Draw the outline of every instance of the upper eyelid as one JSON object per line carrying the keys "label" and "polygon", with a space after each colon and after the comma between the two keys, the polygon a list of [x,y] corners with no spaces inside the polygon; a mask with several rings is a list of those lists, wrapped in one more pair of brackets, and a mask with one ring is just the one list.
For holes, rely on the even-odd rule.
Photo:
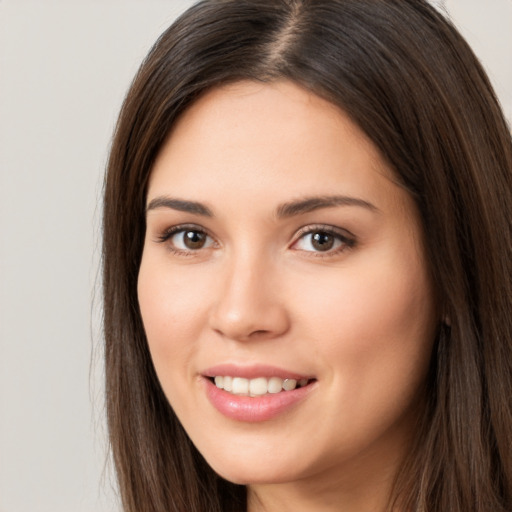
{"label": "upper eyelid", "polygon": [[208,230],[202,226],[192,223],[182,223],[184,224],[179,224],[173,225],[168,227],[163,230],[165,232],[177,232],[187,230],[187,229],[192,231],[193,230],[208,233]]}
{"label": "upper eyelid", "polygon": [[343,246],[336,249],[330,250],[324,252],[320,251],[304,251],[309,257],[332,258],[339,254],[352,249],[357,245],[357,237],[345,229],[330,225],[325,225],[307,225],[300,229],[294,236],[289,248],[293,250],[297,250],[301,251],[301,249],[294,249],[294,246],[306,235],[310,235],[314,233],[322,232],[338,238],[342,245]]}
{"label": "upper eyelid", "polygon": [[192,231],[197,231],[205,234],[211,238],[216,242],[216,238],[205,228],[199,225],[188,223],[171,226],[162,230],[157,233],[157,237],[158,241],[163,241],[167,240],[172,236],[180,232],[189,230]]}
{"label": "upper eyelid", "polygon": [[[347,229],[327,224],[307,224],[296,230],[292,236],[291,244],[296,243],[302,236],[316,232],[325,232],[344,239],[347,240],[355,241],[356,237],[349,231]],[[216,237],[205,227],[194,223],[184,223],[167,227],[157,233],[157,241],[163,242],[167,240],[175,234],[186,230],[197,231],[205,234],[214,240],[217,244],[219,243]]]}
{"label": "upper eyelid", "polygon": [[322,224],[311,224],[304,226],[297,230],[294,236],[294,240],[295,240],[306,234],[309,234],[315,232],[325,232],[330,234],[337,235],[344,238],[355,239],[355,235],[346,229],[330,225]]}

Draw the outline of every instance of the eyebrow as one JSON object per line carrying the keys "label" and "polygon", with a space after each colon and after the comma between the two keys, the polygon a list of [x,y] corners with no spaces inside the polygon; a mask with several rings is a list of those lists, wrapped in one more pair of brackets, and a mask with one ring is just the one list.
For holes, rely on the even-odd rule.
{"label": "eyebrow", "polygon": [[201,203],[193,201],[178,199],[162,196],[152,199],[146,208],[146,213],[151,210],[164,207],[180,211],[209,217],[213,217],[213,213],[208,207]]}
{"label": "eyebrow", "polygon": [[284,218],[307,213],[320,209],[338,206],[352,206],[361,207],[376,212],[380,210],[371,203],[365,200],[353,197],[340,195],[335,195],[333,196],[323,196],[309,197],[285,203],[279,206],[276,212],[278,218]]}
{"label": "eyebrow", "polygon": [[[308,197],[284,203],[279,206],[276,210],[276,216],[279,218],[286,218],[311,212],[320,209],[338,206],[352,206],[361,207],[373,211],[379,211],[379,209],[371,203],[363,199],[346,196],[335,195],[333,196],[318,196]],[[205,205],[199,202],[167,197],[168,196],[160,196],[151,200],[146,208],[146,212],[160,208],[168,208],[188,213],[209,217],[214,217],[212,210]]]}

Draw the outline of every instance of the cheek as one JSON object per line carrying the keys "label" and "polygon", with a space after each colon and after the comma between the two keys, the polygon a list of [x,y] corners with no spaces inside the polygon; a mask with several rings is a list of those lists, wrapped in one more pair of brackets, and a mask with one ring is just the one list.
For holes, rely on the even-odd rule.
{"label": "cheek", "polygon": [[365,271],[343,279],[341,285],[323,297],[320,308],[310,298],[309,308],[314,308],[314,322],[308,326],[310,345],[317,347],[313,357],[325,370],[324,381],[334,394],[325,410],[325,421],[332,425],[340,425],[340,418],[350,417],[350,427],[345,430],[339,426],[340,446],[361,447],[384,432],[405,432],[414,418],[420,390],[426,378],[430,361],[436,326],[434,301],[429,281],[422,272],[411,272],[403,266],[401,272],[388,272],[385,265],[379,270],[373,265],[373,271],[368,267]]}
{"label": "cheek", "polygon": [[170,272],[164,258],[160,259],[150,255],[143,256],[138,279],[138,300],[151,358],[163,391],[176,414],[181,418],[194,418],[198,409],[195,405],[186,400],[190,390],[190,383],[193,376],[191,368],[197,349],[197,344],[191,342],[200,336],[198,294],[179,272]]}
{"label": "cheek", "polygon": [[[198,289],[198,282],[190,283],[186,278],[186,273],[170,272],[164,258],[160,259],[151,255],[143,256],[138,279],[138,293],[139,305],[150,352],[157,372],[161,378],[164,374],[163,370],[171,368],[175,365],[182,365],[193,356],[195,345],[189,341],[197,338],[202,327],[200,319],[202,318],[200,297],[205,297],[206,289]],[[165,379],[171,378],[175,373],[165,371]]]}
{"label": "cheek", "polygon": [[415,383],[423,378],[428,367],[437,321],[432,287],[421,261],[391,253],[358,261],[357,269],[340,269],[339,279],[333,278],[330,283],[317,283],[318,293],[307,294],[307,303],[302,304],[304,309],[313,312],[310,332],[317,340],[317,357],[328,358],[334,379],[343,378],[343,387],[354,382],[354,393],[363,392],[367,383],[377,383],[377,387],[389,387],[401,381]]}

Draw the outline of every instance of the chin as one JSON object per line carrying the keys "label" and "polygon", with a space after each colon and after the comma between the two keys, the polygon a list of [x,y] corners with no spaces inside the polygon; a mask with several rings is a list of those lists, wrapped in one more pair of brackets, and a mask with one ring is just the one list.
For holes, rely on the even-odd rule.
{"label": "chin", "polygon": [[267,467],[266,471],[255,471],[250,468],[231,468],[225,471],[221,471],[215,470],[218,475],[230,482],[239,485],[251,485],[274,484],[279,484],[288,482],[294,479],[293,475],[286,474],[275,475],[273,471],[270,475]]}
{"label": "chin", "polygon": [[282,467],[273,463],[268,461],[263,458],[255,464],[251,461],[244,461],[235,455],[233,458],[213,461],[206,459],[208,463],[217,474],[226,480],[235,484],[242,485],[271,484],[285,483],[300,478],[297,472],[297,468],[295,463],[293,474],[290,470],[290,466]]}

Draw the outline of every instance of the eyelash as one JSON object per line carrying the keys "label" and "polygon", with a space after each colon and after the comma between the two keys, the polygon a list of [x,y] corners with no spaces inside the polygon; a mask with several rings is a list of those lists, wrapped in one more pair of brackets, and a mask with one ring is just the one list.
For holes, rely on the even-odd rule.
{"label": "eyelash", "polygon": [[[157,237],[157,242],[162,243],[169,242],[171,238],[179,233],[193,232],[198,233],[204,235],[212,240],[215,240],[208,233],[208,232],[199,226],[187,224],[188,225],[179,225],[173,226],[167,229]],[[168,243],[168,249],[173,253],[180,256],[194,256],[201,248],[196,250],[190,249],[188,250],[180,249],[175,246],[171,243]]]}
{"label": "eyelash", "polygon": [[[344,230],[337,229],[331,226],[325,225],[308,225],[298,231],[290,247],[296,245],[308,235],[320,234],[333,237],[340,244],[337,248],[324,251],[311,251],[303,250],[309,257],[324,258],[332,257],[355,247],[356,243],[355,237],[351,234]],[[194,232],[205,236],[211,239],[214,246],[216,243],[213,237],[208,234],[208,232],[199,226],[186,224],[188,225],[177,225],[167,229],[156,238],[158,243],[168,243],[172,237],[179,233]],[[202,248],[185,250],[178,248],[169,242],[168,247],[172,253],[182,256],[195,256]]]}
{"label": "eyelash", "polygon": [[355,247],[356,243],[356,238],[347,231],[327,225],[309,225],[300,229],[294,239],[292,246],[297,244],[308,235],[321,234],[331,236],[341,244],[335,249],[330,249],[326,251],[304,251],[308,256],[318,258],[327,258],[336,256]]}

